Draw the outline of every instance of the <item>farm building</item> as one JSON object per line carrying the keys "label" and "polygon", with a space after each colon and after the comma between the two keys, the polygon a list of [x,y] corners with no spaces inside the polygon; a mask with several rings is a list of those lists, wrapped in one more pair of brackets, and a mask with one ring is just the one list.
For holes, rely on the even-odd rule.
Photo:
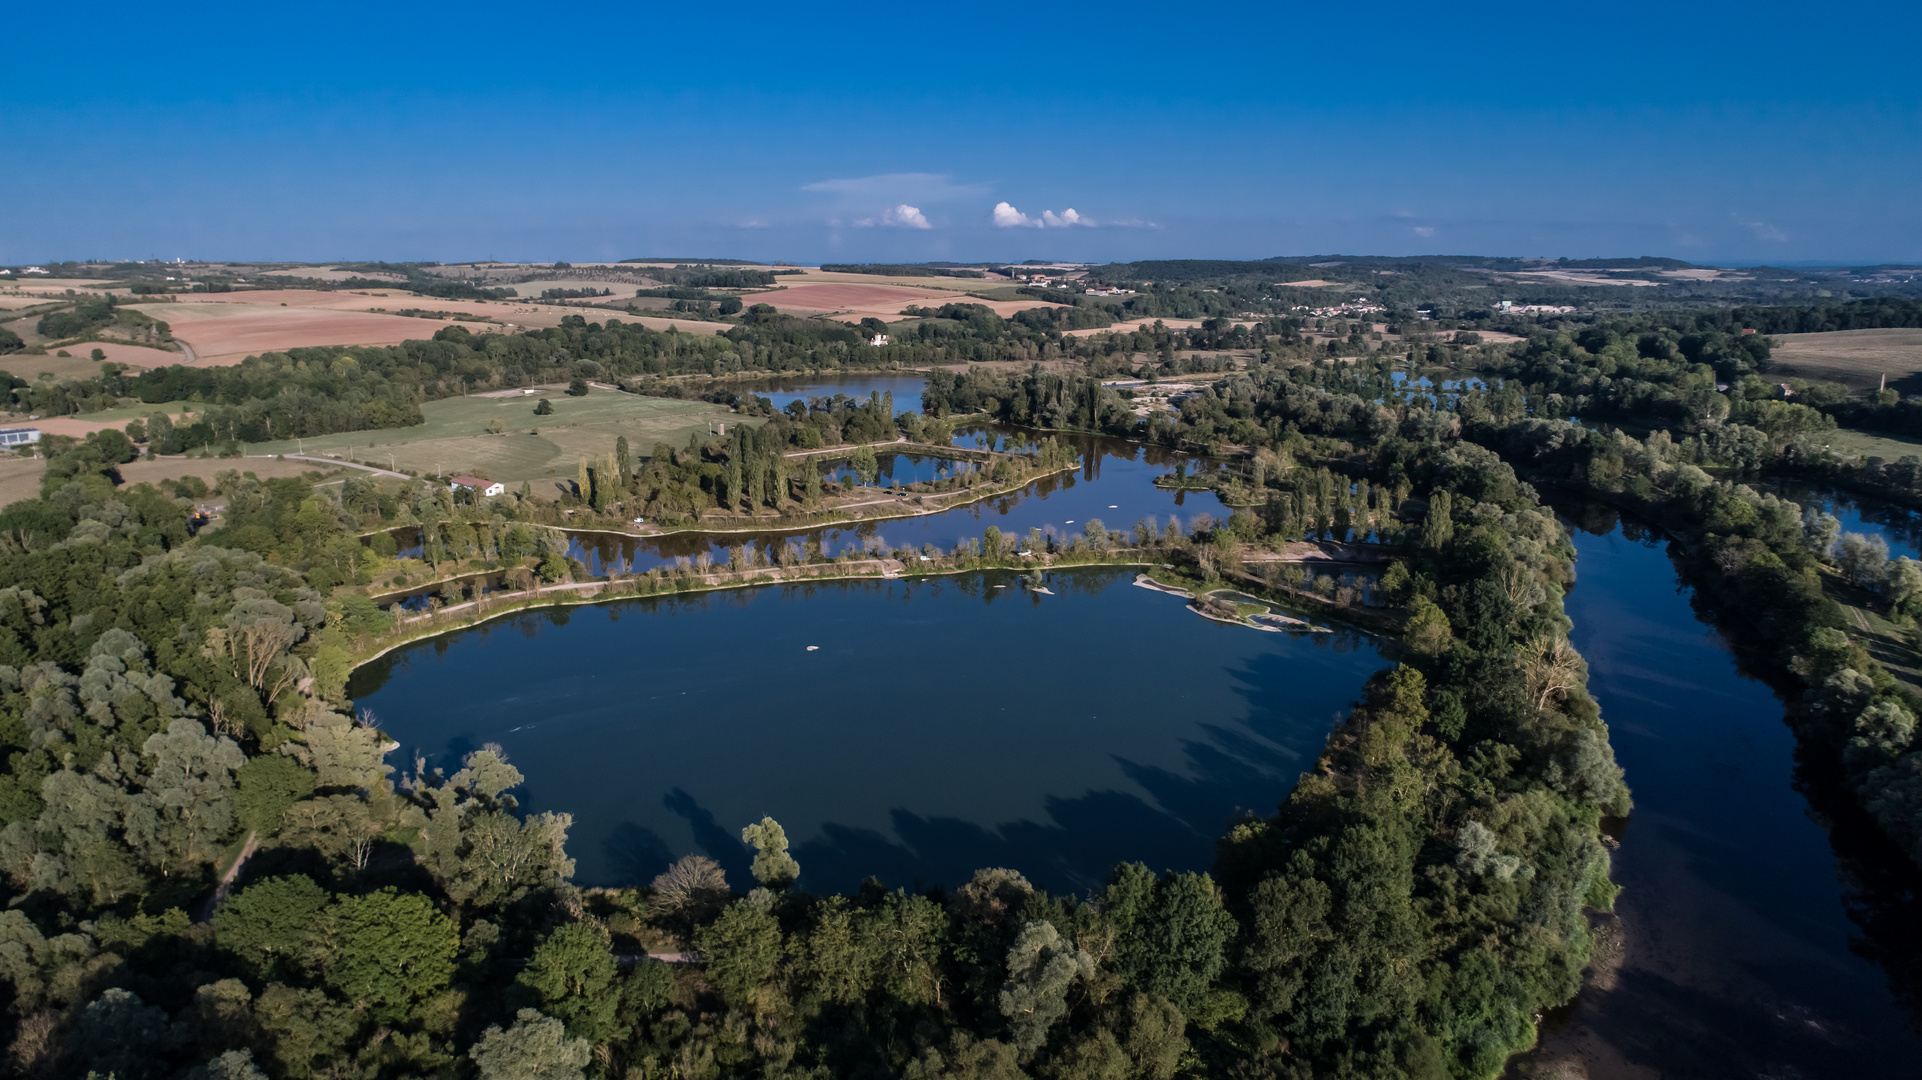
{"label": "farm building", "polygon": [[34,428],[20,428],[16,429],[0,429],[0,447],[15,447],[33,444],[39,442],[43,432]]}
{"label": "farm building", "polygon": [[450,487],[471,489],[486,497],[493,497],[503,494],[506,490],[504,484],[477,477],[467,476],[456,476],[451,479]]}

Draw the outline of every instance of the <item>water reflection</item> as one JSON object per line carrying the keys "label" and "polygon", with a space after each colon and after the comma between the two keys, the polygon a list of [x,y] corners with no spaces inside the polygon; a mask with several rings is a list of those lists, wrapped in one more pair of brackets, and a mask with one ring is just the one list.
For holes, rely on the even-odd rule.
{"label": "water reflection", "polygon": [[1028,591],[1016,574],[975,574],[919,581],[820,583],[635,601],[515,616],[391,654],[357,672],[350,693],[385,718],[408,759],[417,750],[442,768],[482,742],[500,742],[527,777],[524,805],[576,815],[569,846],[582,884],[642,883],[682,852],[704,851],[728,865],[741,862],[740,825],[769,812],[786,824],[810,890],[849,890],[870,873],[899,885],[957,883],[981,866],[1013,866],[1054,890],[1098,885],[1117,860],[1196,870],[1211,864],[1214,840],[1241,811],[1271,812],[1320,749],[1331,723],[1383,657],[1364,635],[1260,633],[1201,620],[1175,599],[1131,586],[1133,571],[1091,569],[1049,574],[1050,596]]}
{"label": "water reflection", "polygon": [[[884,545],[892,548],[933,546],[944,551],[980,536],[990,524],[1003,532],[1025,534],[1033,528],[1056,538],[1080,534],[1094,518],[1110,529],[1130,529],[1141,517],[1154,517],[1162,525],[1171,514],[1181,517],[1185,526],[1203,512],[1218,521],[1231,512],[1210,492],[1169,492],[1153,485],[1176,462],[1193,462],[1195,458],[1167,450],[1093,436],[1060,436],[1073,444],[1082,458],[1078,470],[1039,478],[1017,491],[937,513],[899,519],[778,531],[719,533],[684,532],[651,537],[589,532],[571,532],[569,556],[584,562],[590,574],[635,573],[701,556],[725,563],[730,546],[740,546],[762,559],[771,559],[784,549],[817,547],[830,556]],[[983,427],[955,435],[957,445],[972,446],[991,438],[999,445],[1028,438],[1027,434],[1010,428]]]}
{"label": "water reflection", "polygon": [[[1618,985],[1611,991],[1585,993],[1571,1013],[1545,1031],[1544,1057],[1581,1051],[1590,1077],[1660,1075],[1744,1076],[1899,1075],[1912,1064],[1922,1045],[1885,989],[1887,973],[1861,958],[1914,941],[1914,875],[1902,872],[1899,887],[1870,887],[1855,877],[1849,850],[1872,842],[1874,832],[1831,815],[1833,787],[1801,761],[1775,692],[1747,672],[1722,636],[1703,624],[1658,537],[1600,507],[1581,507],[1569,515],[1577,526],[1578,580],[1567,601],[1574,641],[1590,664],[1590,688],[1611,725],[1613,744],[1637,800],[1615,863],[1627,947]],[[1902,927],[1896,938],[1862,933],[1879,919]],[[1884,840],[1878,866],[1902,863]],[[1837,900],[1837,854],[1848,888],[1841,904]]]}

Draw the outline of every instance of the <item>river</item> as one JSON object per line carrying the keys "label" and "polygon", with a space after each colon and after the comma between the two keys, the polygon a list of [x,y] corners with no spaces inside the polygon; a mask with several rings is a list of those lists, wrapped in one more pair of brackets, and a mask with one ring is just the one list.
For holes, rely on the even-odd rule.
{"label": "river", "polygon": [[[1700,620],[1660,538],[1601,509],[1589,508],[1575,530],[1578,580],[1565,601],[1575,643],[1590,665],[1590,690],[1600,704],[1636,802],[1614,861],[1626,950],[1612,989],[1588,989],[1573,1009],[1545,1024],[1543,1048],[1530,1065],[1579,1053],[1591,1077],[1689,1076],[1782,1077],[1912,1075],[1922,1044],[1911,1028],[1911,1010],[1890,993],[1889,973],[1860,953],[1904,948],[1886,932],[1871,942],[1858,919],[1865,907],[1902,902],[1899,880],[1870,898],[1841,849],[1874,848],[1880,837],[1857,820],[1830,825],[1811,812],[1811,796],[1828,805],[1827,786],[1803,768],[1780,701],[1768,685],[1747,675],[1724,637]],[[1875,857],[1885,869],[1901,859],[1883,840]]]}

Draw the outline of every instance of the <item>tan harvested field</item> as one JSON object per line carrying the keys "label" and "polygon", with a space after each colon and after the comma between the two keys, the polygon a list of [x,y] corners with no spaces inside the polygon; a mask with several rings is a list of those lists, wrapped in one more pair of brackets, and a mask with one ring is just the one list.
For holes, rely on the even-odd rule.
{"label": "tan harvested field", "polygon": [[[797,278],[783,278],[786,288],[743,295],[744,303],[768,303],[783,312],[802,315],[835,313],[835,317],[857,322],[864,317],[875,317],[887,321],[898,320],[907,306],[938,307],[948,303],[969,303],[987,307],[1004,317],[1023,310],[1061,305],[1039,300],[994,301],[967,296],[960,290],[856,281],[810,281]],[[980,287],[981,282],[975,281],[972,287]]]}
{"label": "tan harvested field", "polygon": [[[1907,328],[1901,329],[1872,329],[1803,334],[1774,335],[1771,373],[1816,380],[1837,381],[1858,389],[1875,389],[1885,373],[1891,386],[1902,380],[1922,376],[1922,329]],[[1922,387],[1913,384],[1897,387],[1906,392],[1922,392]]]}
{"label": "tan harvested field", "polygon": [[1630,286],[1653,287],[1660,286],[1660,282],[1641,279],[1613,278],[1597,272],[1591,272],[1563,270],[1546,270],[1542,271],[1499,271],[1498,275],[1505,278],[1547,281],[1566,284],[1594,286]]}
{"label": "tan harvested field", "polygon": [[360,272],[318,267],[310,268],[266,271],[261,273],[260,277],[280,277],[335,282],[357,279],[388,280],[403,284],[405,279],[399,275],[376,272]]}
{"label": "tan harvested field", "polygon": [[1200,327],[1202,320],[1165,318],[1156,320],[1151,318],[1119,322],[1105,328],[1062,331],[1063,337],[1075,337],[1092,336],[1105,333],[1131,333],[1137,330],[1150,328],[1158,321],[1169,329],[1188,329]]}
{"label": "tan harvested field", "polygon": [[0,294],[0,311],[10,311],[28,308],[48,303],[48,298],[40,295],[22,295]]}
{"label": "tan harvested field", "polygon": [[120,342],[100,341],[87,341],[65,347],[75,357],[89,358],[93,349],[98,348],[104,352],[106,361],[133,365],[144,368],[160,367],[184,363],[186,358],[182,353]]}
{"label": "tan harvested field", "polygon": [[238,363],[250,355],[305,346],[392,345],[411,339],[430,338],[442,325],[453,325],[453,321],[311,307],[270,307],[231,302],[194,302],[133,306],[138,310],[169,323],[173,336],[193,347],[198,367]]}
{"label": "tan harvested field", "polygon": [[638,324],[657,331],[672,329],[691,334],[714,334],[723,333],[735,324],[636,315],[617,312],[573,312],[585,315],[589,320],[605,322],[611,317],[628,324]]}
{"label": "tan harvested field", "polygon": [[1680,268],[1657,271],[1658,276],[1687,280],[1704,281],[1727,280],[1749,280],[1751,275],[1729,270],[1714,268]]}
{"label": "tan harvested field", "polygon": [[121,284],[110,280],[78,279],[54,279],[42,280],[35,278],[24,278],[17,281],[11,281],[7,283],[8,288],[41,295],[62,295],[69,289],[80,291],[96,290],[101,287],[110,287]]}
{"label": "tan harvested field", "polygon": [[1318,279],[1276,283],[1282,287],[1311,288],[1341,288],[1356,287],[1351,283],[1337,282]]}
{"label": "tan harvested field", "polygon": [[[189,476],[200,476],[211,486],[216,472],[229,469],[253,473],[262,480],[311,474],[322,477],[331,476],[346,470],[333,470],[310,463],[272,459],[201,459],[182,456],[126,463],[120,466],[121,477],[128,484],[169,482]],[[0,457],[0,506],[38,496],[41,478],[47,463],[44,459],[8,457]]]}
{"label": "tan harvested field", "polygon": [[901,276],[861,274],[842,272],[827,272],[809,268],[797,275],[780,275],[779,284],[824,284],[833,283],[867,285],[890,285],[937,291],[964,293],[975,289],[1004,285],[1009,279],[999,275],[982,278],[965,278],[911,275]]}

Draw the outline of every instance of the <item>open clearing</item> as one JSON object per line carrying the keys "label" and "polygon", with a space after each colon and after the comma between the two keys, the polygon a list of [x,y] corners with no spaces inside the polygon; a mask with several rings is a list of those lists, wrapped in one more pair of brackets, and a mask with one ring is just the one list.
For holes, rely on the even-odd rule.
{"label": "open clearing", "polygon": [[[320,480],[338,471],[308,463],[274,460],[204,459],[181,456],[125,463],[118,468],[126,484],[171,482],[188,476],[199,476],[212,486],[215,473],[228,469],[254,473],[261,479],[310,476]],[[0,456],[0,506],[38,496],[41,478],[47,464],[46,459]]]}
{"label": "open clearing", "polygon": [[[1771,372],[1811,379],[1841,382],[1859,390],[1877,388],[1884,373],[1892,386],[1901,380],[1922,375],[1922,329],[1905,328],[1901,329],[1868,329],[1805,334],[1773,335]],[[1922,392],[1922,384],[1896,387],[1907,392]]]}
{"label": "open clearing", "polygon": [[[625,435],[636,458],[646,456],[657,441],[683,447],[692,433],[706,434],[711,422],[740,423],[739,416],[711,403],[647,397],[600,390],[581,398],[568,397],[555,388],[522,398],[462,397],[423,404],[426,423],[416,426],[247,445],[247,455],[300,453],[341,457],[386,468],[391,464],[425,475],[470,473],[510,484],[547,478],[572,479],[579,459],[612,452],[617,437]],[[554,414],[536,417],[533,411],[542,395],[552,402]],[[495,436],[487,432],[488,423],[498,417],[507,433]]]}
{"label": "open clearing", "polygon": [[186,356],[182,353],[121,342],[103,341],[84,341],[65,348],[76,357],[90,358],[92,350],[98,348],[104,352],[106,361],[131,365],[143,368],[163,367],[186,362]]}
{"label": "open clearing", "polygon": [[1829,446],[1843,453],[1860,458],[1876,456],[1892,462],[1909,455],[1922,456],[1922,441],[1901,436],[1870,432],[1846,428],[1839,428],[1827,434]]}
{"label": "open clearing", "polygon": [[[87,351],[76,352],[72,349],[66,349],[71,355],[64,358],[53,353],[45,354],[16,353],[0,355],[0,370],[25,379],[33,380],[44,374],[58,380],[93,378],[98,372],[100,364],[89,359]],[[168,353],[179,361],[180,354]]]}

